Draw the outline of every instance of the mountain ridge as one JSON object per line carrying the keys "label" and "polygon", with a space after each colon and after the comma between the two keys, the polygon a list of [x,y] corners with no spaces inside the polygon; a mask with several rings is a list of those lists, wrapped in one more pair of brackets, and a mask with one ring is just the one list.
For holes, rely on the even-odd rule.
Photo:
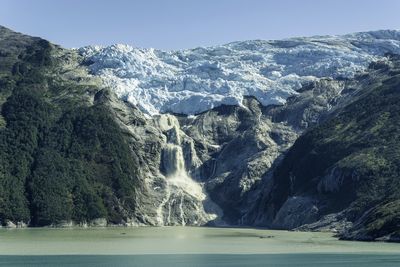
{"label": "mountain ridge", "polygon": [[[395,137],[398,132],[395,101],[398,96],[398,80],[400,61],[396,55],[387,52],[350,77],[318,77],[299,84],[299,88],[283,102],[265,105],[254,95],[240,95],[240,104],[236,101],[214,106],[195,115],[175,114],[176,113],[147,115],[140,107],[118,94],[113,87],[108,87],[102,75],[93,75],[90,58],[75,50],[67,50],[39,38],[33,38],[0,28],[0,215],[0,224],[8,227],[37,226],[92,226],[119,225],[131,226],[148,225],[154,226],[175,225],[253,226],[293,230],[333,230],[345,239],[397,241],[398,235],[398,215],[396,190],[385,190],[383,184],[397,185],[397,169],[386,166],[395,166],[397,139],[392,138],[390,147],[386,137],[389,130]],[[208,78],[213,75],[220,78],[221,74],[218,64],[201,65],[209,71]],[[290,48],[293,44],[277,41],[280,51],[300,52]],[[283,66],[291,70],[308,71],[286,62]],[[299,65],[305,59],[303,47],[297,61]],[[253,46],[257,55],[264,53],[258,46]],[[390,48],[395,50],[397,43],[388,42]],[[370,195],[366,193],[365,188],[374,188]],[[355,180],[349,174],[360,173]],[[375,35],[371,47],[377,41]],[[218,50],[219,56],[226,50]],[[355,186],[342,187],[350,183]]]}

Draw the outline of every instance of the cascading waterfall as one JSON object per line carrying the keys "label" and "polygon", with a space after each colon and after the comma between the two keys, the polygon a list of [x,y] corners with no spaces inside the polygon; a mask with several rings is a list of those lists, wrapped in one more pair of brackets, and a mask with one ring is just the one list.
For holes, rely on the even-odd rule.
{"label": "cascading waterfall", "polygon": [[167,176],[186,175],[186,173],[183,154],[182,149],[179,145],[168,143],[164,149],[164,159],[163,159],[165,171]]}
{"label": "cascading waterfall", "polygon": [[182,147],[179,145],[171,143],[167,143],[164,149],[163,158],[164,168],[166,173],[167,181],[170,185],[174,185],[185,191],[185,192],[199,200],[205,200],[205,194],[203,193],[201,185],[192,180],[192,179],[188,174],[185,167],[185,162],[183,154]]}
{"label": "cascading waterfall", "polygon": [[203,191],[202,184],[195,182],[189,175],[185,166],[185,160],[182,147],[181,136],[179,125],[175,119],[167,131],[165,131],[167,138],[167,142],[163,148],[162,159],[162,165],[164,174],[166,178],[166,183],[165,196],[158,209],[158,221],[160,225],[172,225],[177,224],[185,226],[190,219],[190,224],[201,224],[206,222],[215,218],[216,214],[209,214],[204,211],[203,203],[206,199],[206,195]]}

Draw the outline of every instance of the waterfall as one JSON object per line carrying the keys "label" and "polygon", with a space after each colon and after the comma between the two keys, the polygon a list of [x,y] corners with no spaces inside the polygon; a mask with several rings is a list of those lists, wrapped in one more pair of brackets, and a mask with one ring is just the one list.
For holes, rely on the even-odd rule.
{"label": "waterfall", "polygon": [[167,136],[168,141],[163,150],[163,158],[162,160],[165,173],[169,184],[174,185],[184,191],[188,194],[194,197],[198,200],[204,200],[205,198],[201,185],[194,181],[188,174],[185,167],[185,160],[182,149],[181,144],[181,140],[178,127],[174,126],[170,131],[169,129]]}
{"label": "waterfall", "polygon": [[161,116],[158,122],[160,128],[166,136],[166,142],[163,148],[161,158],[161,170],[165,177],[165,186],[164,195],[157,209],[157,218],[159,225],[176,225],[178,224],[183,226],[187,224],[194,225],[201,225],[218,217],[214,212],[208,214],[204,209],[204,203],[209,201],[203,191],[203,184],[193,180],[190,176],[185,165],[185,156],[183,152],[184,141],[186,137],[180,129],[178,120],[172,115],[167,114]]}
{"label": "waterfall", "polygon": [[165,172],[168,177],[182,177],[186,175],[185,165],[182,148],[180,146],[173,144],[168,143],[164,148],[164,155],[163,159]]}

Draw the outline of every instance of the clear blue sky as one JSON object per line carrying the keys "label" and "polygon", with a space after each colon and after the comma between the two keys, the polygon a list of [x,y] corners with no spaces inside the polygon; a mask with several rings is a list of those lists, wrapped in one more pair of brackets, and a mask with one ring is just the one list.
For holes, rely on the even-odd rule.
{"label": "clear blue sky", "polygon": [[0,0],[0,24],[20,32],[45,38],[64,47],[78,47],[90,44],[101,44],[126,43],[140,47],[153,47],[167,50],[221,44],[237,40],[258,39],[277,39],[295,36],[303,36],[347,33],[351,32],[381,29],[400,29],[400,0],[297,0],[141,0]]}

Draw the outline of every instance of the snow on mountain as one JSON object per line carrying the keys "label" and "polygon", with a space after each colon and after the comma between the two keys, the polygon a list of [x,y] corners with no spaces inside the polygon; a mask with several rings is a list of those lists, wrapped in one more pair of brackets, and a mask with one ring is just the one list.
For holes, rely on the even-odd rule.
{"label": "snow on mountain", "polygon": [[168,112],[188,114],[196,114],[223,104],[241,104],[243,96],[250,95],[256,97],[263,105],[276,104],[283,104],[288,97],[296,94],[303,84],[322,77],[343,78],[352,78],[355,74],[363,71],[370,62],[383,59],[385,52],[400,53],[400,31],[386,30],[380,31],[358,33],[340,36],[321,36],[270,41],[255,40],[230,43],[225,45],[176,51],[166,51],[136,48],[126,45],[113,45],[105,47],[91,46],[80,48],[79,53],[84,56],[93,74],[102,77],[104,84],[114,89],[118,96],[129,101],[146,113],[151,115]]}

